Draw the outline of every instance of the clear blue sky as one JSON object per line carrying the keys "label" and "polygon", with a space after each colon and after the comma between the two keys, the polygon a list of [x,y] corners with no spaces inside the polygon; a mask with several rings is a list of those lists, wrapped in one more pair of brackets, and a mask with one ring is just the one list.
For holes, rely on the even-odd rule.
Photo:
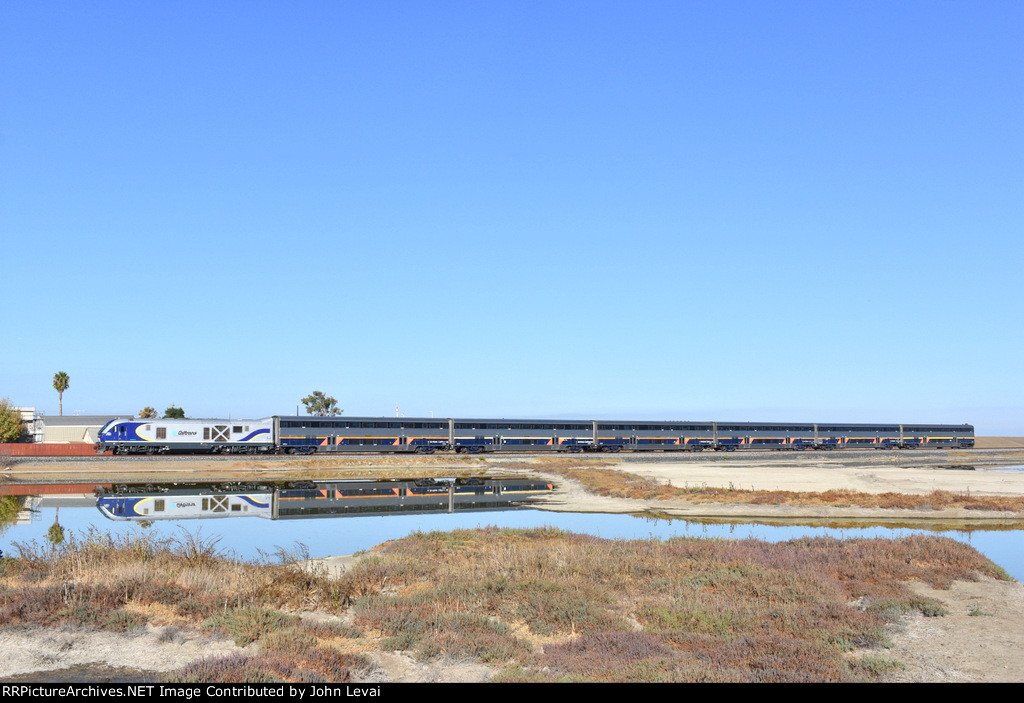
{"label": "clear blue sky", "polygon": [[36,2],[0,3],[0,270],[8,300],[0,338],[0,396],[56,414],[55,371],[71,375],[64,414],[128,412],[177,404],[191,416],[257,417],[293,412],[301,397],[318,388],[336,397],[347,414],[402,415],[824,421],[973,422],[981,434],[1024,434],[1024,281],[1024,2],[533,1],[488,2]]}

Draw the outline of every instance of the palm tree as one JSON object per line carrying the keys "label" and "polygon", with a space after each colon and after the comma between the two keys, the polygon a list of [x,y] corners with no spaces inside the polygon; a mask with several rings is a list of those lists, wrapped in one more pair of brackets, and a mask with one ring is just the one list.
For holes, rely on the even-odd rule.
{"label": "palm tree", "polygon": [[59,396],[60,410],[60,414],[62,417],[62,396],[64,391],[68,389],[70,380],[68,375],[64,372],[59,372],[53,376],[53,386],[56,391],[57,390]]}

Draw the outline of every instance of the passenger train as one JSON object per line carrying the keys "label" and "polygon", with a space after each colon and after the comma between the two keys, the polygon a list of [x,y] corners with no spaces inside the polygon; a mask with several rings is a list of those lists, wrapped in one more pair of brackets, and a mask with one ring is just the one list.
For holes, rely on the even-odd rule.
{"label": "passenger train", "polygon": [[273,520],[310,518],[514,509],[525,505],[537,497],[551,494],[555,487],[550,483],[521,478],[475,477],[450,479],[394,479],[311,482],[201,484],[197,483],[148,484],[125,484],[95,488],[98,510],[109,519],[117,521],[139,521],[255,517]]}
{"label": "passenger train", "polygon": [[973,448],[975,428],[970,424],[752,423],[701,421],[639,421],[348,417],[294,416],[275,416],[258,420],[114,419],[101,428],[96,448],[99,453],[131,454],[194,453],[428,453],[448,451],[472,453],[495,452],[560,452],[792,450],[950,448]]}

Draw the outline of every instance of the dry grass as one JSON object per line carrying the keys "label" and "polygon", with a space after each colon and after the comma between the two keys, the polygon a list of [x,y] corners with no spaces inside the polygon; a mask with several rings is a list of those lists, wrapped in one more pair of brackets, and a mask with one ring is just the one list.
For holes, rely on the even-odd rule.
{"label": "dry grass", "polygon": [[666,541],[613,541],[550,530],[485,530],[415,535],[379,548],[344,579],[351,591],[366,594],[356,601],[356,625],[383,633],[385,647],[407,649],[420,658],[469,657],[502,669],[501,681],[851,681],[869,679],[882,669],[875,660],[861,665],[845,656],[855,647],[884,647],[884,623],[914,609],[927,615],[942,614],[937,604],[914,596],[902,583],[915,578],[940,588],[980,572],[1006,576],[971,548],[945,538],[913,537],[900,540],[805,539],[777,545],[748,539],[734,542],[680,539]]}
{"label": "dry grass", "polygon": [[[215,539],[184,531],[176,538],[159,538],[144,532],[117,537],[94,530],[79,536],[72,533],[63,544],[15,543],[16,557],[0,560],[0,622],[5,625],[86,626],[115,631],[128,631],[148,623],[196,629],[233,638],[239,647],[258,642],[259,651],[226,661],[203,663],[169,675],[169,679],[224,681],[267,680],[305,681],[350,680],[344,669],[365,667],[360,657],[322,650],[319,637],[304,630],[292,610],[338,610],[350,599],[338,582],[281,561],[244,562],[222,553]],[[337,639],[338,632],[325,632],[324,639]]]}
{"label": "dry grass", "polygon": [[203,660],[189,665],[176,672],[169,680],[186,683],[268,683],[287,682],[310,683],[347,682],[351,680],[352,671],[364,668],[366,664],[360,658],[317,647],[302,651],[270,651],[255,653],[242,653]]}
{"label": "dry grass", "polygon": [[598,468],[551,468],[553,472],[579,482],[589,490],[599,495],[618,498],[653,500],[683,500],[700,503],[736,503],[758,505],[804,505],[921,510],[959,509],[995,511],[1024,512],[1024,497],[961,495],[946,491],[934,491],[926,495],[894,493],[865,493],[846,490],[833,490],[818,492],[806,492],[751,490],[702,486],[694,487],[678,487],[649,480],[635,474],[615,470]]}
{"label": "dry grass", "polygon": [[[899,540],[816,538],[773,544],[755,540],[725,541],[690,539],[615,541],[545,529],[490,529],[418,534],[376,547],[336,581],[294,566],[305,554],[299,549],[249,564],[224,555],[214,540],[184,533],[175,539],[156,538],[143,531],[122,538],[100,533],[72,534],[62,545],[15,544],[17,555],[0,560],[0,621],[6,625],[85,625],[122,632],[149,623],[223,634],[247,649],[236,656],[200,662],[167,676],[170,681],[347,681],[368,664],[357,651],[404,650],[421,659],[469,659],[490,664],[504,681],[868,681],[899,665],[880,655],[850,660],[853,648],[885,648],[884,624],[912,610],[937,617],[943,612],[936,602],[916,597],[903,583],[915,579],[939,587],[982,574],[1005,578],[1005,574],[968,546],[942,537],[911,537]],[[320,611],[334,617],[314,622],[296,616],[302,611]]]}

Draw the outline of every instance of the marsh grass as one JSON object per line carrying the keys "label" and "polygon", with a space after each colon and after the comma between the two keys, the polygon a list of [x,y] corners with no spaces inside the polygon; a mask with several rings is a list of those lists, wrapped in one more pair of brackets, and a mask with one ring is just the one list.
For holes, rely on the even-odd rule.
{"label": "marsh grass", "polygon": [[694,502],[712,502],[760,505],[817,505],[914,510],[930,510],[955,509],[1024,512],[1024,497],[1008,496],[975,496],[958,494],[947,491],[934,491],[926,495],[918,495],[887,492],[877,494],[843,490],[808,492],[749,490],[732,487],[685,486],[679,487],[652,481],[632,473],[600,468],[567,468],[551,467],[550,471],[577,481],[596,494],[608,497],[651,500],[686,500]]}
{"label": "marsh grass", "polygon": [[219,549],[218,539],[186,532],[170,537],[159,537],[145,531],[114,536],[91,529],[80,535],[71,530],[62,544],[15,543],[15,558],[6,558],[0,580],[0,621],[3,625],[84,626],[123,633],[149,624],[170,627],[175,634],[189,628],[229,637],[241,648],[257,643],[262,652],[222,662],[199,664],[179,673],[183,678],[209,676],[209,680],[284,680],[297,681],[348,680],[347,666],[358,659],[323,649],[321,639],[337,639],[337,629],[323,636],[303,628],[293,611],[304,609],[337,612],[351,599],[338,582],[288,562],[265,560],[247,563]]}
{"label": "marsh grass", "polygon": [[[938,617],[945,613],[937,601],[916,596],[904,583],[915,579],[940,589],[981,574],[1003,579],[1006,575],[968,546],[943,537],[915,536],[897,540],[808,538],[773,544],[757,540],[609,540],[552,529],[486,529],[420,533],[373,548],[337,580],[307,566],[309,553],[299,546],[247,563],[221,551],[215,541],[196,535],[161,538],[144,531],[117,536],[96,532],[70,533],[62,544],[17,544],[0,577],[0,622],[9,625],[85,626],[123,632],[146,625],[221,634],[246,649],[235,656],[201,662],[168,675],[168,681],[346,681],[367,662],[342,651],[403,650],[422,660],[467,659],[488,663],[506,681],[764,682],[873,680],[899,665],[884,658],[886,624],[912,611]],[[314,619],[297,617],[308,610],[327,614]],[[850,653],[867,649],[870,653],[855,660]]]}
{"label": "marsh grass", "polygon": [[[298,616],[289,616],[277,610],[255,606],[239,607],[214,616],[203,622],[203,628],[231,636],[237,646],[242,647],[261,640],[273,634],[278,638],[274,641],[281,643],[282,629],[298,621]],[[309,637],[307,644],[315,644],[315,638]],[[289,632],[295,631],[289,627]]]}
{"label": "marsh grass", "polygon": [[318,647],[300,652],[270,652],[238,653],[221,657],[209,658],[189,665],[162,677],[163,681],[185,683],[271,683],[286,682],[307,683],[348,682],[354,670],[366,669],[367,662],[361,657]]}
{"label": "marsh grass", "polygon": [[1002,572],[969,547],[942,537],[910,537],[899,540],[800,539],[778,545],[755,540],[715,541],[692,539],[613,541],[550,530],[480,530],[417,534],[376,548],[373,561],[358,565],[341,580],[366,595],[355,601],[356,626],[382,634],[384,648],[405,650],[421,658],[467,657],[485,661],[502,670],[501,681],[700,681],[773,682],[870,680],[892,669],[877,660],[849,661],[847,655],[856,648],[886,648],[885,623],[915,610],[934,617],[944,614],[938,602],[916,596],[903,582],[918,579],[941,589],[957,579],[972,579],[980,572],[998,578]]}

